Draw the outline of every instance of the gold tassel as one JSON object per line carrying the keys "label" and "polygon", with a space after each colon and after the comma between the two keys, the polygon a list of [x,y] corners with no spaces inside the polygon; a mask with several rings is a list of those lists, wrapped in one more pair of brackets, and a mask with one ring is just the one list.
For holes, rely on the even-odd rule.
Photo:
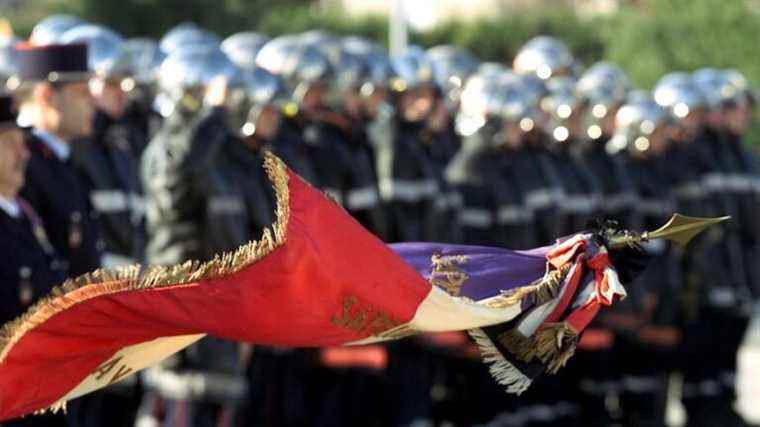
{"label": "gold tassel", "polygon": [[14,346],[25,334],[51,317],[72,306],[96,297],[128,291],[172,286],[219,278],[239,271],[254,263],[284,244],[286,240],[290,211],[289,177],[287,167],[282,160],[270,152],[266,152],[264,166],[275,193],[276,200],[275,221],[271,228],[265,228],[260,239],[244,244],[235,251],[218,255],[208,262],[190,261],[175,266],[153,266],[144,268],[139,265],[126,266],[112,269],[100,269],[69,280],[52,290],[49,295],[41,299],[18,318],[4,325],[0,331],[0,365]]}
{"label": "gold tassel", "polygon": [[578,340],[578,334],[565,322],[548,324],[529,337],[522,335],[516,328],[500,334],[498,338],[499,342],[519,360],[528,363],[536,359],[541,361],[546,367],[547,372],[553,374],[566,365],[567,361],[574,355]]}

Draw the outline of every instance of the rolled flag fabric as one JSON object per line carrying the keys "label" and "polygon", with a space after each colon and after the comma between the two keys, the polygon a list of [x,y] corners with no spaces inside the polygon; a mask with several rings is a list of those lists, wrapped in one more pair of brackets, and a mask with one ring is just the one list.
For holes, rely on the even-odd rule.
{"label": "rolled flag fabric", "polygon": [[579,334],[599,309],[624,293],[604,248],[595,243],[592,234],[579,234],[550,247],[521,252],[495,248],[422,243],[386,245],[364,229],[341,208],[288,169],[276,156],[266,153],[265,168],[276,192],[276,221],[259,239],[205,263],[191,262],[176,266],[130,267],[98,271],[67,282],[0,331],[0,421],[48,409],[58,410],[69,400],[114,383],[156,363],[207,335],[257,344],[280,346],[326,346],[378,342],[424,332],[470,330],[495,378],[512,392],[522,392],[539,372],[556,370],[571,355]]}
{"label": "rolled flag fabric", "polygon": [[[490,365],[490,372],[498,383],[506,386],[507,392],[520,394],[530,386],[534,378],[545,372],[556,373],[574,353],[580,335],[603,306],[610,306],[616,299],[625,297],[626,293],[611,262],[606,249],[598,244],[593,234],[578,234],[553,246],[525,252],[491,248],[427,244],[400,244],[391,246],[433,284],[463,298],[475,300],[480,305],[493,308],[512,308],[516,315],[509,321],[467,331],[478,346],[484,362]],[[424,265],[424,253],[431,253],[432,268]]]}

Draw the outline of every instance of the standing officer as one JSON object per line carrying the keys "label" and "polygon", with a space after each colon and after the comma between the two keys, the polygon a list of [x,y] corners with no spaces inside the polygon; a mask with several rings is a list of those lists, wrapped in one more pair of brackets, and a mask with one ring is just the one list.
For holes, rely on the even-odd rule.
{"label": "standing officer", "polygon": [[383,239],[387,234],[387,219],[380,203],[375,166],[374,151],[367,136],[368,114],[362,89],[369,80],[369,69],[364,57],[360,54],[349,52],[341,44],[340,54],[334,68],[332,87],[334,94],[334,109],[351,123],[344,135],[353,165],[354,184],[346,196],[345,207],[358,221],[371,231]]}
{"label": "standing officer", "polygon": [[[53,246],[67,263],[69,277],[75,277],[92,271],[100,267],[104,242],[99,239],[99,225],[90,201],[89,190],[80,177],[72,160],[72,151],[86,143],[92,132],[94,109],[87,82],[89,78],[87,44],[52,45],[41,46],[18,45],[19,79],[33,86],[28,106],[32,111],[32,129],[28,136],[31,156],[27,173],[27,182],[21,193],[39,213]],[[98,425],[103,394],[93,394],[72,402],[67,415],[69,422],[75,425]]]}
{"label": "standing officer", "polygon": [[93,76],[90,80],[90,87],[96,107],[92,137],[74,147],[72,154],[73,164],[88,189],[91,203],[98,216],[100,235],[105,242],[104,267],[113,267],[132,264],[141,261],[144,242],[142,197],[138,177],[138,148],[145,145],[146,135],[127,121],[125,115],[129,89],[134,87],[128,54],[124,49],[121,37],[112,31],[102,27],[89,24],[75,27],[62,35],[61,40],[65,43],[86,43],[88,47],[88,64]]}
{"label": "standing officer", "polygon": [[375,144],[378,179],[381,198],[384,200],[389,217],[390,241],[409,241],[431,239],[425,225],[432,214],[435,200],[439,192],[435,168],[423,149],[421,135],[426,129],[428,120],[435,106],[437,90],[434,79],[432,66],[428,60],[424,51],[418,47],[412,46],[404,53],[392,59],[393,69],[398,76],[391,81],[391,88],[394,92],[394,113],[389,134],[390,138],[376,139]]}
{"label": "standing officer", "polygon": [[720,414],[726,425],[746,425],[733,408],[736,396],[735,387],[736,358],[750,319],[752,298],[757,295],[752,288],[747,270],[755,261],[751,256],[754,246],[752,237],[756,232],[756,217],[754,196],[744,180],[735,177],[748,177],[745,162],[746,157],[732,146],[726,131],[728,122],[726,115],[727,107],[743,95],[728,81],[728,75],[717,69],[700,69],[692,75],[696,85],[704,96],[706,105],[705,122],[698,141],[710,153],[711,169],[703,177],[703,182],[713,199],[722,203],[726,213],[732,215],[732,222],[723,228],[725,232],[723,248],[727,255],[726,263],[729,267],[731,275],[725,277],[721,283],[716,283],[708,297],[712,307],[709,313],[712,323],[721,323],[722,350],[716,360],[710,360],[710,379],[717,382],[719,389],[715,411]]}
{"label": "standing officer", "polygon": [[600,62],[591,66],[582,76],[576,84],[576,91],[585,106],[582,123],[584,134],[571,150],[573,156],[593,174],[601,186],[601,195],[600,214],[617,221],[621,226],[638,229],[638,224],[631,223],[630,213],[636,202],[636,193],[630,178],[624,168],[606,151],[605,147],[615,131],[615,116],[619,108],[625,101],[631,86],[627,76],[616,64]]}
{"label": "standing officer", "polygon": [[[576,84],[576,92],[583,104],[577,136],[569,151],[576,164],[581,165],[599,185],[599,208],[595,214],[599,219],[608,218],[626,226],[631,226],[631,214],[636,201],[636,192],[630,178],[622,164],[608,153],[605,146],[615,130],[615,115],[619,107],[626,99],[629,83],[624,73],[616,65],[602,62],[593,65],[585,72]],[[616,385],[617,376],[612,370],[617,366],[612,361],[625,356],[617,353],[614,346],[617,341],[612,327],[599,318],[588,328],[581,341],[576,360],[569,371],[578,375],[572,381],[577,383],[577,400],[581,409],[581,423],[591,426],[595,425],[606,426],[612,423],[607,403],[617,390]]]}
{"label": "standing officer", "polygon": [[[148,38],[133,38],[125,41],[123,45],[127,57],[131,63],[130,69],[134,83],[134,88],[128,92],[128,100],[123,114],[124,121],[128,122],[131,129],[135,129],[137,133],[145,137],[141,139],[135,138],[131,141],[134,145],[131,150],[139,156],[160,127],[162,119],[160,113],[156,111],[155,98],[157,89],[158,71],[161,63],[167,56],[160,50],[156,41]],[[127,88],[131,85],[129,81],[124,81]]]}
{"label": "standing officer", "polygon": [[[742,260],[729,256],[731,247],[735,242],[727,227],[718,227],[692,244],[692,250],[683,258],[684,284],[682,317],[684,340],[682,345],[684,382],[682,395],[689,426],[726,425],[743,425],[743,420],[732,410],[733,397],[725,394],[721,385],[719,361],[725,358],[723,346],[714,344],[717,337],[732,339],[724,333],[723,320],[735,315],[740,308],[736,299],[736,291],[743,288],[738,280],[744,280],[734,263]],[[726,194],[710,192],[705,183],[710,174],[720,171],[709,143],[701,137],[705,120],[706,100],[690,74],[672,73],[662,78],[655,89],[655,100],[668,109],[678,122],[673,142],[667,154],[672,164],[684,165],[673,172],[674,194],[680,211],[693,216],[715,216],[731,212],[732,204]],[[692,354],[701,354],[695,359]]]}
{"label": "standing officer", "polygon": [[[676,322],[678,307],[675,301],[680,290],[680,275],[667,246],[656,241],[645,245],[646,252],[657,256],[633,286],[625,303],[602,319],[602,324],[615,332],[615,355],[610,364],[614,372],[619,400],[619,415],[624,426],[664,426],[668,376],[673,367],[674,351],[681,338]],[[641,229],[653,229],[665,222],[675,208],[667,178],[664,154],[668,148],[670,119],[666,111],[654,102],[649,94],[634,93],[616,115],[616,132],[608,143],[608,148],[623,165],[631,178],[638,195],[638,202],[631,217]],[[648,355],[656,355],[660,363],[652,364],[645,360]]]}
{"label": "standing officer", "polygon": [[[19,196],[19,190],[24,184],[27,164],[30,158],[23,131],[17,127],[15,110],[11,96],[3,94],[0,98],[0,251],[3,261],[0,265],[0,323],[4,324],[16,318],[25,312],[27,308],[41,298],[47,296],[54,286],[60,285],[65,279],[64,265],[47,237],[42,221],[31,206]],[[47,414],[3,423],[4,426],[12,427],[37,426],[62,427],[67,425],[64,414]]]}
{"label": "standing officer", "polygon": [[[172,103],[165,106],[164,111],[169,113],[162,128],[143,153],[141,168],[142,178],[148,201],[148,262],[152,264],[177,264],[190,260],[208,260],[220,252],[232,250],[251,237],[252,231],[247,221],[244,201],[238,186],[234,186],[220,165],[220,157],[226,145],[232,142],[229,117],[225,104],[240,87],[239,72],[220,50],[203,46],[177,50],[168,56],[162,67],[161,89]],[[164,425],[210,426],[230,425],[247,390],[238,344],[209,337],[190,347],[162,366],[148,371],[145,376],[146,388],[151,391],[143,401],[146,406],[160,399],[165,404]],[[200,389],[193,385],[201,381],[207,386]]]}
{"label": "standing officer", "polygon": [[34,110],[33,126],[28,136],[31,157],[22,194],[36,210],[45,224],[52,244],[67,263],[69,277],[74,277],[94,270],[100,266],[102,246],[87,191],[70,163],[71,152],[76,145],[91,134],[92,129],[93,105],[87,82],[90,75],[87,66],[87,46],[82,44],[37,46],[18,45],[19,78],[32,86],[29,104]]}
{"label": "standing officer", "polygon": [[[138,154],[134,151],[145,144],[145,136],[136,128],[130,126],[125,117],[128,90],[133,88],[134,82],[130,77],[130,62],[121,37],[109,29],[91,24],[82,24],[74,27],[60,36],[61,42],[66,44],[85,43],[88,47],[88,66],[92,75],[89,85],[96,108],[91,136],[72,147],[71,162],[87,193],[99,228],[99,234],[104,243],[103,266],[110,268],[134,264],[142,261],[142,253],[144,245],[144,232],[142,199],[138,176]],[[102,391],[99,412],[91,409],[85,415],[95,424],[106,423],[105,417],[117,420],[125,426],[132,424],[139,400],[136,376]]]}

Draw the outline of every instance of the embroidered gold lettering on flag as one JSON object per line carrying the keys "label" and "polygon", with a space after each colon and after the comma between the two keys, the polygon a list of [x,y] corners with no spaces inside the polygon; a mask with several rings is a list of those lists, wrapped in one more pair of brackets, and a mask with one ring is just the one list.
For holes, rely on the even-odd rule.
{"label": "embroidered gold lettering on flag", "polygon": [[459,296],[463,285],[469,279],[469,275],[459,266],[468,262],[468,257],[463,255],[442,256],[439,254],[433,254],[431,258],[432,270],[430,277],[430,283],[442,289],[453,296]]}

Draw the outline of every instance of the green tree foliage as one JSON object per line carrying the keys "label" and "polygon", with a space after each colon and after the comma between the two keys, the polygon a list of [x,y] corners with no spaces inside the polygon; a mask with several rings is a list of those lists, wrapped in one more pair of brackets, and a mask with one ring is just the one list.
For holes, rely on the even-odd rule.
{"label": "green tree foliage", "polygon": [[756,60],[757,50],[755,43],[760,39],[760,16],[757,9],[752,7],[752,3],[742,0],[649,0],[646,10],[626,8],[604,21],[600,27],[606,57],[620,64],[629,71],[637,83],[650,88],[662,74],[675,70],[690,71],[705,66],[738,68],[756,82],[760,82],[760,63]]}
{"label": "green tree foliage", "polygon": [[[693,70],[702,66],[731,67],[738,69],[760,84],[760,61],[756,60],[756,43],[760,38],[760,14],[757,0],[639,0],[611,15],[588,19],[579,18],[572,10],[559,6],[551,8],[531,9],[468,21],[452,21],[443,23],[430,31],[411,35],[412,42],[427,46],[449,43],[465,46],[483,60],[510,62],[521,45],[531,37],[541,34],[554,35],[564,40],[585,64],[606,58],[621,64],[641,87],[650,88],[663,73],[675,70]],[[336,10],[323,10],[317,3],[306,0],[25,0],[15,8],[0,11],[0,16],[7,17],[20,35],[27,35],[36,21],[51,13],[66,12],[109,26],[128,36],[143,35],[158,37],[172,26],[184,21],[193,21],[223,36],[242,30],[256,30],[272,36],[318,28],[342,34],[358,34],[386,44],[388,31],[386,18],[378,16],[347,17]]]}

